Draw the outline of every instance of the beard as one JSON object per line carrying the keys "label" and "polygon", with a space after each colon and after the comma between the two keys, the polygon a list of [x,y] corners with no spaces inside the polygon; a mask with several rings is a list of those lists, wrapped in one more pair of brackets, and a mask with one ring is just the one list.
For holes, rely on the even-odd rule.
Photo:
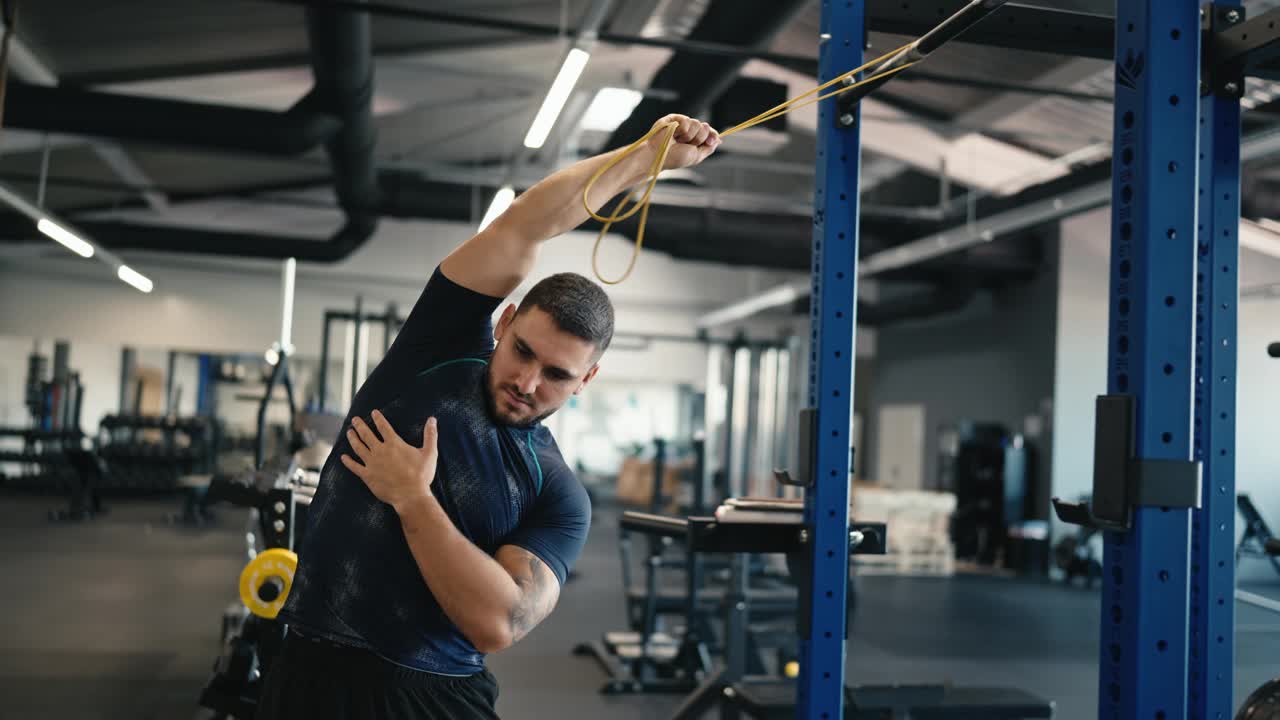
{"label": "beard", "polygon": [[[507,388],[517,396],[521,395],[513,388],[497,387],[492,377],[491,366],[486,368],[485,381],[485,392],[488,412],[491,418],[499,424],[518,427],[534,426],[554,413],[559,408],[552,408],[544,413],[532,416],[514,415],[505,409],[505,401],[500,399]],[[533,411],[534,405],[523,405]]]}

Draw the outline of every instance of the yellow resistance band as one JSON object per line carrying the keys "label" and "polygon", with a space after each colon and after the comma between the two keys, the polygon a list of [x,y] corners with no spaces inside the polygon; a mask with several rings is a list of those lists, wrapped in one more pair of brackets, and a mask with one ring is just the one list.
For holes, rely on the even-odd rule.
{"label": "yellow resistance band", "polygon": [[[593,174],[583,191],[583,205],[591,217],[603,223],[592,253],[592,266],[597,278],[604,284],[618,284],[627,279],[634,268],[642,247],[650,197],[661,172],[679,123],[671,122],[653,127],[646,135],[625,148]],[[654,136],[665,131],[667,135],[647,175],[647,185],[641,198],[631,207],[623,212],[635,191],[629,191],[622,198],[610,216],[599,215],[590,207],[588,196],[595,184],[607,171],[638,150]],[[877,74],[825,94],[818,93],[833,85],[846,82],[862,71],[885,61],[910,46],[908,44],[845,73],[795,98],[789,100],[719,134],[723,138],[797,110],[900,72],[914,65],[914,61]],[[632,256],[624,273],[614,281],[604,278],[598,266],[598,254],[602,241],[613,223],[631,218],[638,210],[641,214]]]}

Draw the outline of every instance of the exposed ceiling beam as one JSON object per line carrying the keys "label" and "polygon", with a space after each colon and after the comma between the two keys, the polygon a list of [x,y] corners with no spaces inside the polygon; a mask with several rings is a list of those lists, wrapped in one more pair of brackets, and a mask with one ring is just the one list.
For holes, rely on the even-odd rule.
{"label": "exposed ceiling beam", "polygon": [[[80,71],[66,76],[63,82],[80,86],[114,85],[163,80],[185,79],[209,76],[308,67],[310,56],[305,48],[294,52],[290,52],[198,62],[189,62],[134,68]],[[449,40],[432,42],[388,43],[375,47],[375,57],[420,56],[435,53],[445,53],[492,47],[506,48],[526,42],[544,42],[541,38],[530,39],[526,36],[502,35],[494,38]]]}
{"label": "exposed ceiling beam", "polygon": [[[58,78],[49,65],[40,59],[16,34],[9,40],[9,70],[17,77],[32,84],[51,85],[58,85]],[[4,22],[0,20],[0,33],[4,32],[6,28]]]}
{"label": "exposed ceiling beam", "polygon": [[[998,128],[1021,113],[1039,104],[1044,98],[1017,91],[1003,93],[957,116],[949,125],[941,124],[934,127],[939,137],[955,141],[967,135],[978,135],[969,130],[975,128]],[[1064,62],[1034,80],[1035,85],[1069,88],[1079,82],[1095,75],[1107,66],[1104,62],[1087,58],[1073,58]],[[945,170],[951,178],[963,183],[962,179],[953,175],[957,166],[948,162]],[[903,170],[913,167],[919,167],[909,163],[903,163]],[[901,80],[910,80],[910,73],[906,73]],[[1086,93],[1080,93],[1081,99],[1091,96]]]}
{"label": "exposed ceiling beam", "polygon": [[121,181],[140,194],[147,206],[156,211],[163,212],[169,208],[169,200],[165,194],[154,189],[154,183],[150,176],[135,162],[129,153],[116,143],[101,141],[92,143],[93,151],[113,172]]}
{"label": "exposed ceiling beam", "polygon": [[[1095,169],[1079,173],[1086,183],[1074,182],[1075,176],[1062,179],[1043,188],[1034,188],[1025,192],[1030,201],[939,233],[935,233],[862,258],[857,265],[859,278],[868,278],[889,273],[953,253],[975,249],[1003,236],[1007,236],[1032,227],[1103,206],[1111,202],[1111,179],[1095,179],[1098,174]],[[1264,225],[1244,220],[1241,225],[1241,246],[1263,254],[1280,256],[1280,233],[1274,233]],[[1245,137],[1241,144],[1241,161],[1246,162],[1280,154],[1280,127]],[[809,294],[808,286],[796,284],[784,291],[776,289],[738,301],[734,306],[738,311],[745,307],[756,311],[775,305],[782,295],[789,302]],[[1057,189],[1056,193],[1046,194],[1045,189]]]}
{"label": "exposed ceiling beam", "polygon": [[[862,100],[861,142],[863,147],[925,173],[937,175],[944,164],[949,178],[958,183],[985,191],[997,191],[1015,178],[1036,176],[1047,180],[1067,173],[1053,164],[1052,159],[1005,142],[972,131],[954,139],[937,129],[916,123],[914,116],[873,97]],[[813,80],[765,61],[750,61],[742,70],[743,75],[769,78],[787,84],[792,97],[812,88]],[[790,113],[787,118],[793,125],[817,133],[817,106],[809,106]],[[727,150],[733,150],[733,138],[724,145]]]}
{"label": "exposed ceiling beam", "polygon": [[[1036,225],[1106,205],[1111,199],[1111,182],[1109,178],[980,219],[972,223],[965,223],[868,256],[859,261],[859,276],[868,276],[911,265],[989,242],[997,237],[1010,234]],[[1280,127],[1245,137],[1241,143],[1240,160],[1246,162],[1280,154]]]}
{"label": "exposed ceiling beam", "polygon": [[[955,120],[957,124],[970,127],[996,127],[1003,121],[1037,103],[1040,98],[1020,92],[1005,92],[959,115]],[[1087,58],[1073,58],[1064,62],[1036,78],[1034,84],[1068,89],[1077,83],[1093,76],[1108,66],[1105,62]]]}

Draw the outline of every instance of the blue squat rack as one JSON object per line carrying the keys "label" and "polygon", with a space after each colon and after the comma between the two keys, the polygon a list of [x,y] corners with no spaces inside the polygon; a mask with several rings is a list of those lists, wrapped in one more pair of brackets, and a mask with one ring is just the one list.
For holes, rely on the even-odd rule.
{"label": "blue squat rack", "polygon": [[[822,0],[820,78],[823,82],[862,64],[866,27],[917,36],[974,4],[993,17],[966,30],[965,41],[1116,60],[1112,189],[1093,206],[1112,203],[1108,392],[1098,399],[1093,496],[1089,506],[1053,502],[1061,520],[1103,528],[1105,543],[1100,639],[1098,717],[1110,720],[1230,720],[1233,711],[1234,469],[1240,162],[1262,148],[1258,137],[1241,138],[1240,104],[1246,75],[1280,79],[1280,9],[1247,21],[1238,0],[1203,6],[1191,0],[1117,0],[1116,17],[1002,4],[997,0],[915,0],[899,9],[866,8],[863,0]],[[843,717],[848,529],[849,424],[854,358],[858,264],[859,140],[856,99],[840,96],[820,104],[812,261],[811,347],[807,428],[809,459],[804,521],[812,530],[812,587],[805,597],[798,698],[798,717],[831,720]]]}

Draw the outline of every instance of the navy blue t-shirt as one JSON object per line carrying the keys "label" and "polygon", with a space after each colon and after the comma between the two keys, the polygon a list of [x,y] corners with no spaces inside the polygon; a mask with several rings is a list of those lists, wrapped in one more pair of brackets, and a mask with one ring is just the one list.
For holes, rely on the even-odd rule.
{"label": "navy blue t-shirt", "polygon": [[[452,282],[437,268],[389,351],[357,393],[345,425],[357,414],[371,424],[370,411],[379,408],[404,441],[420,447],[426,419],[437,417],[439,460],[431,490],[459,531],[490,556],[504,545],[519,545],[544,561],[562,584],[583,548],[591,519],[586,491],[565,463],[549,431],[541,424],[520,427],[497,424],[491,417],[485,380],[488,360],[494,348],[491,316],[502,300],[475,293]],[[394,509],[378,500],[338,459],[343,453],[354,456],[343,432],[322,469],[318,490],[310,507],[307,532],[299,551],[299,567],[280,617],[303,632],[371,650],[394,663],[419,670],[450,675],[469,675],[483,669],[483,656],[444,614],[418,569]]]}

